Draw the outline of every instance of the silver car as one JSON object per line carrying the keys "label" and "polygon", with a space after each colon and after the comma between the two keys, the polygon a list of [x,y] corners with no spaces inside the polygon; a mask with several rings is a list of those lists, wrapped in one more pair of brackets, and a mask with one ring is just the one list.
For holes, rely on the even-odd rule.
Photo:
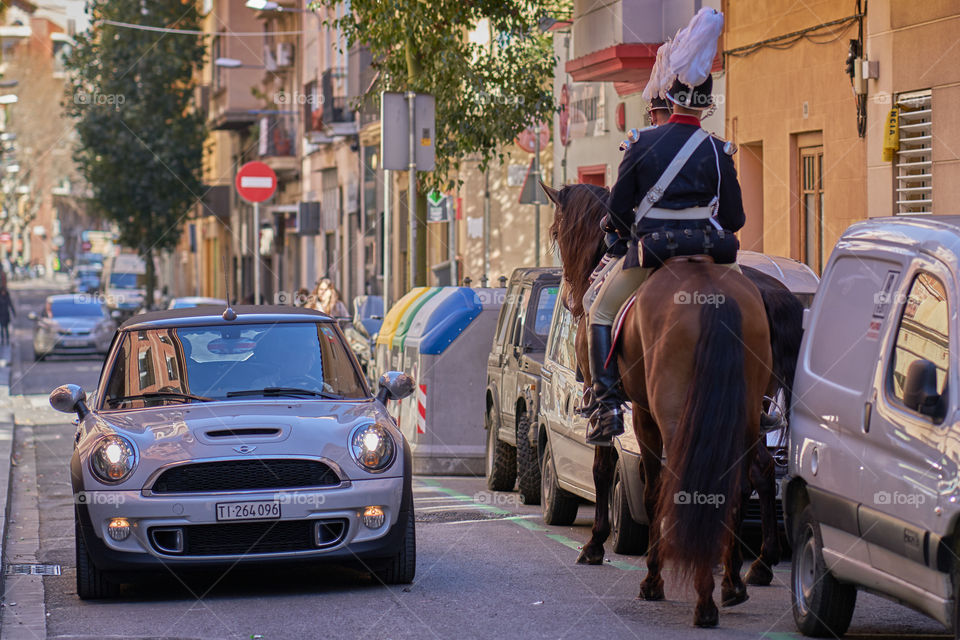
{"label": "silver car", "polygon": [[50,295],[46,300],[42,314],[30,312],[29,318],[35,321],[33,340],[34,359],[39,361],[53,354],[106,354],[117,326],[106,306],[94,296],[82,294]]}
{"label": "silver car", "polygon": [[75,509],[78,595],[83,599],[115,596],[121,583],[139,579],[144,572],[182,571],[213,566],[318,562],[356,563],[388,583],[411,582],[415,571],[415,542],[410,450],[383,403],[412,393],[413,380],[400,372],[383,375],[377,395],[373,397],[335,322],[316,311],[286,307],[252,306],[216,313],[207,308],[153,312],[130,319],[118,331],[92,399],[77,385],[61,385],[49,396],[53,408],[80,416],[71,467]]}

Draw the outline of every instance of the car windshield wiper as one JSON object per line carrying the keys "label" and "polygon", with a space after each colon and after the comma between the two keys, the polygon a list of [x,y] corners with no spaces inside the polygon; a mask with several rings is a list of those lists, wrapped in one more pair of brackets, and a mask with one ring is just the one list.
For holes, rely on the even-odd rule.
{"label": "car windshield wiper", "polygon": [[259,396],[301,396],[305,395],[330,399],[342,399],[342,396],[314,390],[291,387],[268,387],[261,389],[239,390],[227,392],[226,397]]}
{"label": "car windshield wiper", "polygon": [[214,399],[207,397],[199,396],[187,393],[170,391],[158,391],[156,392],[148,392],[141,394],[124,396],[107,399],[109,405],[114,406],[122,402],[139,399],[174,399],[188,401],[210,402]]}

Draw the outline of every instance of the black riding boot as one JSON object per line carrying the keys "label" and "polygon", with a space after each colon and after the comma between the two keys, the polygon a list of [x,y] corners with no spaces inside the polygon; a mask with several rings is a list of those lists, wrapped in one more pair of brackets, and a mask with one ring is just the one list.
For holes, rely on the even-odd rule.
{"label": "black riding boot", "polygon": [[611,446],[613,438],[624,433],[622,402],[619,389],[620,380],[616,358],[610,358],[610,364],[605,366],[612,344],[612,327],[604,325],[591,325],[589,329],[589,344],[590,366],[593,388],[594,401],[599,405],[589,418],[590,425],[586,438],[587,444],[598,446]]}

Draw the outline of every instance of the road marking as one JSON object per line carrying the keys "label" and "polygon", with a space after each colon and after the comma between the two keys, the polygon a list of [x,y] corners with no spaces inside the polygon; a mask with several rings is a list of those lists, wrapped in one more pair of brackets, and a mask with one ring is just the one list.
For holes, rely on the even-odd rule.
{"label": "road marking", "polygon": [[[418,481],[436,491],[468,504],[477,509],[508,516],[509,517],[487,520],[491,522],[509,521],[521,527],[531,531],[545,533],[546,537],[571,549],[579,551],[583,543],[571,539],[561,534],[552,533],[556,529],[526,519],[510,511],[490,505],[477,502],[471,497],[444,486],[436,480],[419,477]],[[627,571],[644,571],[643,567],[637,566],[625,561],[607,558],[603,565]]]}

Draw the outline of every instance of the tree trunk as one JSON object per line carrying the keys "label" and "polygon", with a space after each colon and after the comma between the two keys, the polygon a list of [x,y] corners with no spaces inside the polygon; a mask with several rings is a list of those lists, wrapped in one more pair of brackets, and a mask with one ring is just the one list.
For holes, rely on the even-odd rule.
{"label": "tree trunk", "polygon": [[154,294],[156,287],[156,275],[154,266],[154,256],[152,246],[148,246],[142,254],[145,261],[146,272],[146,281],[144,303],[144,308],[151,311],[154,307]]}
{"label": "tree trunk", "polygon": [[[416,246],[410,246],[411,255],[410,259],[415,261],[417,276],[416,281],[411,283],[411,287],[426,286],[428,281],[427,270],[427,235],[426,212],[427,206],[425,194],[421,192],[418,185],[417,193],[415,199],[417,209],[409,214],[416,216],[417,234]],[[407,37],[405,41],[405,49],[408,77],[408,90],[412,90],[416,86],[416,82],[422,71],[419,61],[419,54],[414,39]]]}

